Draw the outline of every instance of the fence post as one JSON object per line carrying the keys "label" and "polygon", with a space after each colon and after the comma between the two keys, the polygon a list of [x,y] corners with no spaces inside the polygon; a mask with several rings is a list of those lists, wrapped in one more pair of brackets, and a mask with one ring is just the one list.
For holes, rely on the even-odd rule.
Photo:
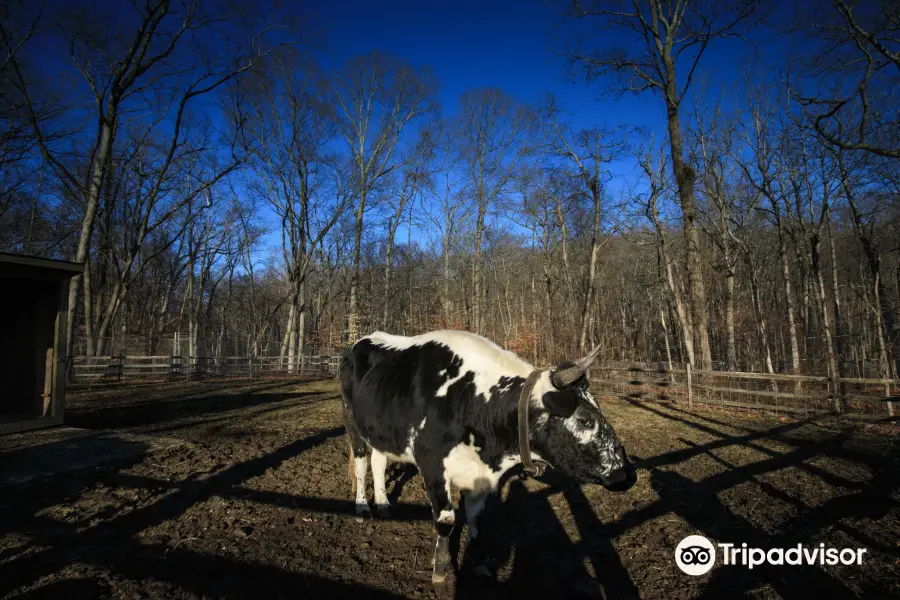
{"label": "fence post", "polygon": [[691,364],[689,361],[686,365],[686,380],[689,408],[692,408],[692,383]]}
{"label": "fence post", "polygon": [[[887,411],[888,417],[894,417],[894,409],[892,400],[887,400],[886,404],[887,406]],[[885,387],[885,395],[888,399],[891,397],[891,386],[889,382]]]}
{"label": "fence post", "polygon": [[839,414],[845,412],[843,409],[843,398],[840,389],[840,378],[839,373],[835,372],[832,375],[833,410]]}
{"label": "fence post", "polygon": [[251,378],[252,380],[253,374],[253,358],[252,353],[248,358],[248,368],[249,374],[248,372],[249,378]]}

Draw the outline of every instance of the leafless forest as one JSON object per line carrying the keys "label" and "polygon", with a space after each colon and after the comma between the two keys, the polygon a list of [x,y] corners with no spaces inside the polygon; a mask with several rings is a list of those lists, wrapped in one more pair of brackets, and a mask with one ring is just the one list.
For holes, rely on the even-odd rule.
{"label": "leafless forest", "polygon": [[[69,355],[169,354],[178,335],[192,356],[297,356],[343,345],[375,329],[411,334],[442,327],[472,329],[542,365],[599,343],[606,361],[670,361],[710,369],[894,378],[900,362],[900,110],[900,6],[896,2],[839,0],[786,6],[755,2],[580,2],[555,4],[559,22],[546,33],[572,81],[625,101],[651,101],[665,136],[598,112],[588,128],[548,92],[539,98],[519,98],[497,88],[471,89],[453,106],[438,105],[438,82],[427,66],[375,51],[332,66],[305,29],[303,18],[240,3],[155,0],[119,6],[122,15],[100,15],[100,9],[11,1],[0,7],[0,250],[85,262],[87,269],[70,287]],[[707,76],[704,66],[726,44],[745,53],[728,80]]]}

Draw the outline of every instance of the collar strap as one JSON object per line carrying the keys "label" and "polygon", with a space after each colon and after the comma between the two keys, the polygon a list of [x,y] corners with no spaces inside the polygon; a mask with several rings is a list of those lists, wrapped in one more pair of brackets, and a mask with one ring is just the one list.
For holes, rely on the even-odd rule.
{"label": "collar strap", "polygon": [[547,465],[539,461],[536,465],[532,460],[528,439],[529,427],[528,410],[533,390],[543,370],[534,370],[529,375],[521,391],[518,404],[518,424],[519,446],[520,454],[526,477],[538,477],[542,475]]}

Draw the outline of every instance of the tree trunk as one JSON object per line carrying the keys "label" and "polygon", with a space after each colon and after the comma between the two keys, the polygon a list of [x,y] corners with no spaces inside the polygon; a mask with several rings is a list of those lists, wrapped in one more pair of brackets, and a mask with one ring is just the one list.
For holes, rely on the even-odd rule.
{"label": "tree trunk", "polygon": [[[88,257],[94,224],[99,206],[100,194],[110,159],[117,123],[118,99],[111,99],[105,117],[101,117],[102,128],[97,153],[92,163],[89,182],[85,196],[85,212],[82,222],[78,245],[75,253],[74,262],[85,263]],[[75,276],[70,280],[68,296],[68,306],[74,317],[74,313],[72,309],[76,304],[82,281],[82,276]],[[67,322],[67,341],[66,356],[71,356],[72,347],[74,336],[75,318],[70,318]]]}
{"label": "tree trunk", "polygon": [[[91,262],[89,254],[84,262],[84,270],[83,274],[84,284],[84,296],[83,300],[84,310],[84,338],[86,350],[85,351],[86,356],[95,356],[95,351],[92,306],[92,297]],[[74,304],[70,304],[71,309],[70,322],[74,322],[75,318]]]}
{"label": "tree trunk", "polygon": [[844,412],[843,402],[837,382],[840,377],[840,374],[835,354],[833,337],[827,309],[826,295],[820,260],[820,240],[818,232],[813,232],[810,236],[810,251],[812,274],[816,285],[815,296],[816,309],[821,318],[822,330],[825,345],[826,357],[828,364],[829,375],[832,379],[833,408],[837,412]]}
{"label": "tree trunk", "polygon": [[[895,373],[900,372],[900,338],[894,330],[894,314],[889,303],[886,299],[886,293],[880,270],[881,264],[881,256],[862,220],[862,216],[856,202],[856,196],[849,181],[849,176],[842,157],[838,157],[841,171],[842,186],[850,208],[855,230],[866,260],[871,280],[871,284],[878,317],[877,343],[879,347],[880,359],[888,364],[888,373],[884,377],[889,377],[891,370],[890,360],[887,356],[888,346],[885,342],[886,338],[893,354],[894,362],[893,369]],[[897,266],[898,279],[897,285],[900,286],[900,265]],[[896,290],[900,298],[900,287]]]}
{"label": "tree trunk", "polygon": [[572,272],[568,250],[568,231],[561,205],[557,198],[555,209],[556,208],[557,221],[560,228],[560,241],[561,257],[563,265],[563,273],[566,284],[568,307],[574,310],[576,306],[575,302],[573,285],[572,280]]}
{"label": "tree trunk", "polygon": [[534,272],[532,270],[531,279],[532,314],[532,327],[533,349],[533,364],[536,368],[538,364],[538,341],[539,337],[537,333],[537,319],[538,307]]}
{"label": "tree trunk", "polygon": [[695,355],[693,326],[683,300],[680,287],[676,281],[673,264],[668,252],[664,231],[660,222],[655,201],[653,199],[650,211],[650,216],[656,230],[657,238],[657,248],[658,268],[660,272],[660,278],[663,284],[668,290],[670,296],[675,305],[676,313],[682,335],[682,341],[687,360],[691,365],[695,365]]}
{"label": "tree trunk", "polygon": [[830,249],[833,302],[834,321],[835,325],[834,338],[837,355],[838,367],[838,372],[841,379],[839,391],[841,397],[845,399],[846,393],[846,385],[843,381],[843,377],[846,375],[845,370],[846,352],[844,346],[844,328],[840,300],[840,295],[838,279],[838,271],[834,238],[834,233],[831,221],[831,214],[830,210],[827,216],[828,220],[828,228]]}
{"label": "tree trunk", "polygon": [[443,245],[443,274],[442,297],[442,303],[444,311],[445,326],[451,326],[451,313],[452,309],[450,297],[450,249],[452,225],[452,216],[448,208],[445,218],[445,227]]}
{"label": "tree trunk", "polygon": [[383,308],[382,329],[389,332],[390,302],[390,292],[395,230],[396,226],[392,220],[389,220],[388,227],[388,237],[386,243],[386,255],[384,269],[384,297]]}
{"label": "tree trunk", "polygon": [[473,263],[472,282],[472,318],[471,327],[475,333],[480,333],[482,329],[482,308],[481,310],[483,282],[481,263],[482,261],[482,243],[486,208],[483,189],[479,189],[478,194],[478,204],[475,234],[475,243]]}
{"label": "tree trunk", "polygon": [[775,372],[773,364],[769,341],[767,324],[764,311],[761,305],[760,292],[758,278],[754,265],[748,263],[748,269],[750,276],[751,293],[752,297],[757,326],[757,332],[766,370],[769,374]]}
{"label": "tree trunk", "polygon": [[592,231],[590,260],[588,272],[585,299],[581,313],[579,348],[580,352],[586,352],[588,329],[592,305],[599,252],[599,244],[601,212],[601,197],[598,180],[594,178],[591,182],[591,188],[593,199],[594,214]]}
{"label": "tree trunk", "polygon": [[797,339],[795,317],[794,299],[792,291],[790,271],[783,225],[778,210],[777,205],[773,204],[776,216],[776,225],[778,237],[779,253],[785,297],[785,302],[788,319],[789,338],[791,355],[791,372],[799,375],[800,369],[799,345]]}
{"label": "tree trunk", "polygon": [[305,279],[299,283],[296,316],[294,320],[293,343],[293,368],[297,373],[302,375],[301,371],[302,360],[305,347],[306,325],[307,308],[306,307],[306,282]]}
{"label": "tree trunk", "polygon": [[289,367],[290,363],[289,351],[290,347],[290,339],[293,328],[293,324],[295,317],[295,303],[292,301],[288,311],[288,316],[284,332],[280,351],[280,355],[285,363],[283,361],[283,366]]}
{"label": "tree trunk", "polygon": [[[732,372],[737,370],[736,336],[735,331],[735,273],[732,266],[727,266],[725,281],[726,285],[726,313],[727,347],[727,361],[726,370]],[[729,260],[727,256],[725,260]]]}
{"label": "tree trunk", "polygon": [[705,287],[703,279],[699,229],[696,222],[697,217],[693,191],[693,171],[684,161],[679,118],[676,98],[674,62],[666,61],[667,81],[671,89],[666,89],[667,117],[672,163],[683,215],[683,229],[686,255],[685,262],[688,279],[688,286],[692,331],[697,348],[696,365],[698,369],[710,369],[712,365],[711,351],[708,330],[708,313]]}
{"label": "tree trunk", "polygon": [[359,310],[358,287],[361,253],[361,242],[365,204],[366,200],[364,191],[361,188],[360,194],[359,206],[356,215],[356,222],[354,236],[354,242],[353,263],[351,273],[348,318],[349,343],[353,345],[359,338]]}
{"label": "tree trunk", "polygon": [[[669,334],[662,301],[660,302],[659,309],[659,319],[663,334],[667,364],[667,368],[670,372],[673,371],[673,364],[669,338]],[[674,383],[674,374],[670,378]]]}

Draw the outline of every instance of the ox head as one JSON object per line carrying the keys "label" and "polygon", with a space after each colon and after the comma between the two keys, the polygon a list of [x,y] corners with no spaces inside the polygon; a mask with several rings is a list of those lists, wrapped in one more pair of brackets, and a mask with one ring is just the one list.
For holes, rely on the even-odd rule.
{"label": "ox head", "polygon": [[549,372],[549,385],[540,398],[543,410],[536,420],[534,436],[535,445],[540,455],[556,468],[584,482],[598,483],[613,491],[626,491],[636,482],[636,474],[617,435],[602,413],[597,402],[590,393],[586,372],[596,358],[600,348],[596,348],[590,354],[575,362],[565,362]]}

